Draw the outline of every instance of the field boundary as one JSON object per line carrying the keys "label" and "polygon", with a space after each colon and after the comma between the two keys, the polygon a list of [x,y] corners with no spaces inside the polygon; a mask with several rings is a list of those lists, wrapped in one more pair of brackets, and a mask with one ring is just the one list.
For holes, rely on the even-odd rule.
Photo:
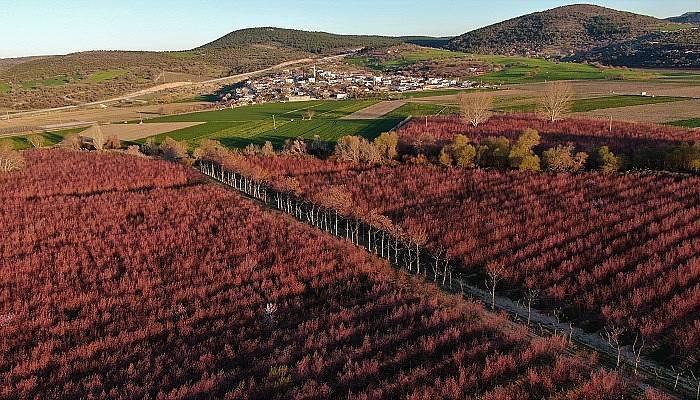
{"label": "field boundary", "polygon": [[[619,352],[604,341],[602,337],[561,321],[534,308],[530,309],[506,297],[490,293],[471,285],[466,275],[455,271],[455,266],[442,254],[432,254],[419,245],[393,235],[389,229],[380,228],[359,219],[342,217],[334,210],[323,207],[291,193],[277,191],[263,182],[259,182],[213,163],[201,163],[198,170],[205,175],[237,191],[269,208],[286,213],[303,222],[336,236],[345,229],[345,237],[355,245],[388,261],[394,267],[414,275],[420,275],[427,281],[434,283],[442,290],[451,294],[459,294],[479,301],[488,309],[493,304],[494,309],[506,313],[515,322],[527,327],[536,336],[548,336],[562,335],[568,340],[572,349],[584,349],[598,354],[602,363],[612,369],[616,368],[660,386],[670,392],[678,395],[698,398],[700,394],[700,380],[690,379],[634,352],[627,346],[621,348]],[[539,333],[533,329],[538,328]]]}

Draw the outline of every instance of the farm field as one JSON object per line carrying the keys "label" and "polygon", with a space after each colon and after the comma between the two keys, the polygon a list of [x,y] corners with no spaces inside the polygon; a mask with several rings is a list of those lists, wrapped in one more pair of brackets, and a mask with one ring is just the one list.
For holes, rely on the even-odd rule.
{"label": "farm field", "polygon": [[692,119],[680,120],[679,120],[668,122],[668,125],[683,127],[692,128],[696,128],[700,127],[700,118],[690,118]]}
{"label": "farm field", "polygon": [[123,155],[50,150],[26,152],[27,169],[0,177],[0,193],[0,228],[9,233],[0,244],[0,342],[4,349],[0,364],[0,398],[294,398],[434,398],[535,399],[559,397],[568,399],[619,398],[659,399],[657,394],[639,395],[631,382],[596,367],[596,359],[583,355],[567,355],[567,342],[561,338],[539,339],[480,306],[440,292],[432,286],[394,270],[384,262],[346,243],[261,207],[233,193],[206,182],[192,170],[179,165]]}
{"label": "farm field", "polygon": [[406,232],[426,232],[427,248],[434,251],[444,248],[462,271],[473,274],[478,284],[488,268],[502,267],[502,282],[499,290],[520,299],[529,287],[539,292],[538,306],[552,312],[558,312],[574,324],[595,332],[611,325],[625,328],[625,341],[632,341],[636,335],[642,335],[647,343],[645,353],[666,363],[698,372],[700,289],[700,261],[697,256],[700,231],[700,178],[658,174],[605,175],[597,173],[571,174],[529,173],[405,165],[393,167],[369,168],[312,159],[299,160],[279,157],[254,159],[271,176],[294,176],[299,183],[302,196],[313,200],[331,188],[342,188],[352,197],[351,206],[358,215],[367,215],[371,209],[387,217]]}
{"label": "farm field", "polygon": [[[371,139],[393,128],[405,117],[389,114],[380,118],[362,119],[342,119],[345,117],[376,104],[374,100],[350,100],[346,101],[316,101],[306,102],[272,103],[215,111],[210,111],[156,118],[146,121],[150,123],[181,122],[203,122],[203,124],[155,136],[156,143],[168,137],[186,142],[192,147],[196,147],[203,138],[216,139],[226,146],[239,148],[251,144],[261,145],[266,141],[271,141],[276,148],[280,148],[286,139],[302,138],[313,139],[317,134],[322,141],[333,142],[342,136],[351,135],[358,135]],[[306,114],[311,110],[314,116],[309,120]]]}
{"label": "farm field", "polygon": [[[105,138],[115,136],[122,141],[135,141],[149,137],[177,130],[181,130],[195,127],[201,124],[200,122],[171,122],[173,123],[131,124],[119,124],[101,125],[100,130]],[[83,132],[87,136],[92,137],[92,126]]]}
{"label": "farm field", "polygon": [[[571,112],[576,113],[582,113],[596,110],[628,107],[642,105],[647,105],[687,101],[689,98],[682,97],[660,96],[655,97],[634,95],[614,95],[612,96],[598,97],[574,99],[571,103]],[[507,102],[496,107],[496,111],[524,112],[533,112],[538,109],[538,105],[533,102],[516,101],[515,103]]]}
{"label": "farm field", "polygon": [[604,119],[612,117],[613,119],[623,121],[634,121],[646,123],[663,123],[680,120],[691,119],[696,117],[700,108],[700,99],[695,99],[691,100],[677,101],[667,103],[642,105],[591,111],[575,114],[584,118],[595,118]]}
{"label": "farm field", "polygon": [[473,143],[480,143],[485,137],[502,136],[514,141],[524,129],[531,128],[537,130],[541,137],[541,145],[549,147],[559,144],[572,143],[577,149],[591,153],[601,146],[607,146],[617,152],[630,156],[644,147],[660,147],[685,141],[700,141],[700,133],[682,127],[614,121],[611,130],[609,121],[590,119],[570,118],[551,123],[539,117],[529,114],[504,114],[492,116],[489,121],[475,128],[466,124],[457,116],[430,117],[426,120],[420,118],[410,121],[397,132],[400,146],[412,148],[418,141],[427,153],[434,154],[458,134],[466,135]]}
{"label": "farm field", "polygon": [[[68,129],[49,132],[36,133],[43,138],[45,146],[53,146],[59,144],[63,140],[66,135],[73,133],[81,133],[86,128],[74,128],[72,129]],[[0,141],[8,140],[13,144],[13,148],[17,150],[24,150],[33,147],[27,139],[27,136],[10,136],[4,137],[0,135]]]}

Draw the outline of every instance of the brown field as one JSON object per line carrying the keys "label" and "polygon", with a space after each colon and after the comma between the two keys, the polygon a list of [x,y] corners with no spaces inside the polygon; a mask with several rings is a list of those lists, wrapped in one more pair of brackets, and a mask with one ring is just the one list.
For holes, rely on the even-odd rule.
{"label": "brown field", "polygon": [[[180,123],[159,123],[137,124],[116,124],[102,125],[99,127],[105,137],[115,136],[124,141],[132,141],[141,139],[156,135],[190,127],[201,124],[201,122],[182,122]],[[87,137],[91,137],[96,128],[89,128],[81,134]]]}
{"label": "brown field", "polygon": [[199,102],[185,103],[160,104],[137,106],[131,106],[99,108],[100,107],[70,110],[18,117],[5,120],[0,115],[0,129],[10,128],[33,127],[37,130],[47,126],[90,122],[107,123],[117,123],[162,115],[176,114],[200,110],[208,107],[209,103]]}
{"label": "brown field", "polygon": [[377,119],[406,104],[406,101],[400,100],[395,100],[393,101],[384,101],[370,106],[349,115],[343,117],[340,119],[350,120]]}
{"label": "brown field", "polygon": [[608,119],[611,115],[614,120],[653,123],[658,123],[695,118],[700,117],[700,98],[691,100],[667,103],[632,106],[597,110],[581,113],[576,113],[577,116],[589,118]]}

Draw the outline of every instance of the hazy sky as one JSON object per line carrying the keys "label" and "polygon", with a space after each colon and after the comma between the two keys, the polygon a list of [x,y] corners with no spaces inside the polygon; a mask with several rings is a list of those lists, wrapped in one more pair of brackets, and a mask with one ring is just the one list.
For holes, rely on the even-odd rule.
{"label": "hazy sky", "polygon": [[[272,26],[340,33],[394,35],[455,35],[496,22],[531,12],[585,1],[536,0],[270,0],[0,0],[0,8],[5,16],[0,24],[0,58],[44,54],[61,54],[78,51],[100,49],[151,50],[176,50],[192,48],[213,40],[235,29],[260,26]],[[700,10],[700,0],[597,0],[590,3],[660,17],[667,17]]]}

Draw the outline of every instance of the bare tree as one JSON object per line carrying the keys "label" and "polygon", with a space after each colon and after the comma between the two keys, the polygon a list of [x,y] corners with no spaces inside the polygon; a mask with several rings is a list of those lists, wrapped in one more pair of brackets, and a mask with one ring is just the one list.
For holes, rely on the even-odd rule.
{"label": "bare tree", "polygon": [[91,133],[92,140],[95,150],[100,151],[104,149],[106,143],[106,139],[99,125],[96,124],[92,127],[95,129]]}
{"label": "bare tree", "polygon": [[527,303],[528,313],[528,317],[527,321],[528,327],[531,322],[532,306],[537,300],[539,296],[539,290],[534,287],[535,286],[529,284],[527,290],[525,294],[525,298]]}
{"label": "bare tree", "polygon": [[19,152],[14,150],[13,147],[12,142],[4,141],[0,143],[0,172],[4,173],[9,172],[16,170],[22,169],[24,167],[25,163],[23,156]]}
{"label": "bare tree", "polygon": [[31,135],[30,134],[27,138],[28,142],[35,148],[40,148],[44,146],[44,139],[41,135],[35,134]]}
{"label": "bare tree", "polygon": [[171,161],[175,161],[182,160],[187,158],[187,150],[186,145],[173,139],[167,136],[160,146],[160,150],[164,159]]}
{"label": "bare tree", "polygon": [[570,83],[562,81],[557,81],[546,84],[542,99],[542,107],[548,119],[552,122],[559,120],[570,111],[570,104],[573,97],[573,88]]}
{"label": "bare tree", "polygon": [[335,149],[334,154],[337,160],[343,162],[360,163],[361,146],[361,142],[359,136],[342,136],[337,142]]}
{"label": "bare tree", "polygon": [[492,263],[487,266],[486,274],[487,273],[486,285],[489,289],[491,293],[491,298],[492,302],[491,306],[492,310],[495,310],[495,297],[496,289],[498,282],[502,280],[505,274],[506,270],[503,264],[497,263]]}
{"label": "bare tree", "polygon": [[106,148],[111,149],[120,149],[122,146],[121,141],[117,135],[110,135],[107,139],[105,145]]}
{"label": "bare tree", "polygon": [[73,150],[80,150],[81,148],[81,140],[78,134],[76,133],[71,133],[66,135],[63,139],[60,145]]}
{"label": "bare tree", "polygon": [[635,357],[635,362],[634,371],[636,375],[637,373],[638,367],[641,360],[641,354],[645,344],[643,335],[635,335],[635,339],[632,347],[632,351]]}
{"label": "bare tree", "polygon": [[621,359],[622,343],[622,337],[624,333],[624,328],[617,326],[609,326],[605,328],[605,338],[610,346],[616,351],[616,366],[619,367]]}
{"label": "bare tree", "polygon": [[486,122],[491,117],[491,109],[493,102],[493,95],[489,92],[482,91],[471,94],[461,93],[459,96],[459,102],[461,114],[465,121],[475,127],[482,123]]}

